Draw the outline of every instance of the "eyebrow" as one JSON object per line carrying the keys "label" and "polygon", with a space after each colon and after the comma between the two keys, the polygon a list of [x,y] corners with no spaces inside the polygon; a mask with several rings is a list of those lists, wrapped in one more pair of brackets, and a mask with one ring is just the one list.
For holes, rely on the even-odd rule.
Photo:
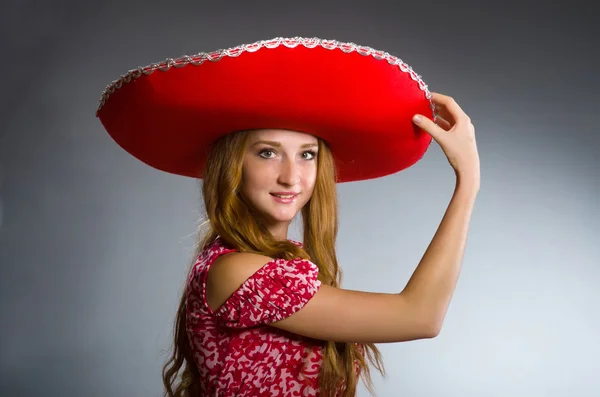
{"label": "eyebrow", "polygon": [[[281,143],[273,141],[270,141],[260,140],[256,142],[251,146],[255,146],[262,143],[262,144],[266,144],[277,147],[281,147]],[[311,147],[318,146],[318,143],[307,143],[309,144],[305,144],[301,145],[301,148],[306,148]]]}

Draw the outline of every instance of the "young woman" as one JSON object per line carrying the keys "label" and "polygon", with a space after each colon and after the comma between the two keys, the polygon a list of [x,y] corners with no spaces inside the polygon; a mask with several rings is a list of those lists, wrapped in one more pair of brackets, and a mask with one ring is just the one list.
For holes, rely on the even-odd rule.
{"label": "young woman", "polygon": [[[374,344],[398,342],[435,337],[440,330],[459,275],[473,205],[480,186],[479,161],[472,122],[451,97],[427,91],[427,86],[405,63],[389,54],[348,43],[303,38],[285,39],[280,38],[213,53],[180,58],[129,72],[106,89],[97,113],[107,130],[123,148],[147,164],[162,170],[201,179],[206,218],[176,318],[173,355],[162,371],[167,396],[355,396],[360,375],[372,393],[368,361],[384,375],[380,353]],[[432,138],[441,146],[456,174],[455,192],[435,236],[406,286],[396,294],[356,291],[340,288],[341,272],[336,258],[337,214],[336,184],[385,176],[411,166],[423,156]],[[302,215],[304,242],[288,239],[288,228],[297,213]]]}

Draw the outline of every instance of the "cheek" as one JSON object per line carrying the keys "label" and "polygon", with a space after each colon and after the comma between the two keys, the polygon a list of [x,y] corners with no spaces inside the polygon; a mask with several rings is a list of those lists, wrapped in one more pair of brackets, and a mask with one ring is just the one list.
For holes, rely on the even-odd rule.
{"label": "cheek", "polygon": [[312,173],[311,174],[314,182],[315,179],[316,180],[318,168],[318,164],[316,159],[310,164],[312,164],[311,169]]}
{"label": "cheek", "polygon": [[244,173],[243,178],[244,184],[248,190],[260,189],[262,188],[269,187],[272,170],[264,164],[254,162],[250,162],[253,164],[249,164],[248,171]]}
{"label": "cheek", "polygon": [[305,188],[310,191],[312,192],[313,189],[316,182],[317,171],[316,170],[316,165],[313,165],[307,168],[305,175]]}

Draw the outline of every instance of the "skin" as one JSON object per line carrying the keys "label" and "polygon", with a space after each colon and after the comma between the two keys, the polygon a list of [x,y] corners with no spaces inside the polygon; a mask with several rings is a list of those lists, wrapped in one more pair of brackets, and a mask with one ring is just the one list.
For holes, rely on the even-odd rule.
{"label": "skin", "polygon": [[[317,171],[317,161],[318,143],[317,138],[311,135],[293,131],[273,129],[252,130],[249,137],[243,164],[243,171],[241,193],[261,213],[269,231],[278,239],[287,239],[288,229],[294,217],[309,200],[313,193]],[[289,204],[278,203],[270,193],[282,191],[291,191],[299,193],[294,203]],[[279,145],[262,143],[258,141],[270,141],[275,142]],[[312,145],[307,147],[303,145]]]}
{"label": "skin", "polygon": [[[453,98],[433,92],[433,99],[440,115],[436,123],[424,116],[414,122],[438,142],[456,173],[456,187],[449,205],[429,246],[407,284],[399,293],[375,293],[345,289],[323,284],[305,306],[295,313],[270,325],[298,335],[321,340],[351,343],[390,343],[436,337],[440,332],[459,277],[473,208],[480,184],[480,168],[473,124]],[[306,201],[307,195],[293,208],[283,210],[265,199],[263,193],[284,186],[311,186],[302,184],[302,167],[309,167],[299,157],[298,140],[291,144],[286,138],[285,146],[274,155],[274,159],[259,163],[252,157],[248,169],[254,178],[248,186],[256,202],[261,203],[273,219],[289,220]],[[220,307],[236,289],[273,258],[251,253],[240,253],[219,257],[212,266],[208,281],[213,287],[213,292],[206,292],[211,309]]]}

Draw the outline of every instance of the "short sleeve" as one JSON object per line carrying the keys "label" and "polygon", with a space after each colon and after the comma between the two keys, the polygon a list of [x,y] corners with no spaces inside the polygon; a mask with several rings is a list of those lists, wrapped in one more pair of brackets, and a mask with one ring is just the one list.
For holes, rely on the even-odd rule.
{"label": "short sleeve", "polygon": [[278,321],[290,316],[305,306],[321,286],[321,281],[317,279],[318,275],[318,267],[309,260],[299,258],[294,260],[276,259],[268,262],[241,285],[215,313],[224,326],[234,328],[246,328]]}

